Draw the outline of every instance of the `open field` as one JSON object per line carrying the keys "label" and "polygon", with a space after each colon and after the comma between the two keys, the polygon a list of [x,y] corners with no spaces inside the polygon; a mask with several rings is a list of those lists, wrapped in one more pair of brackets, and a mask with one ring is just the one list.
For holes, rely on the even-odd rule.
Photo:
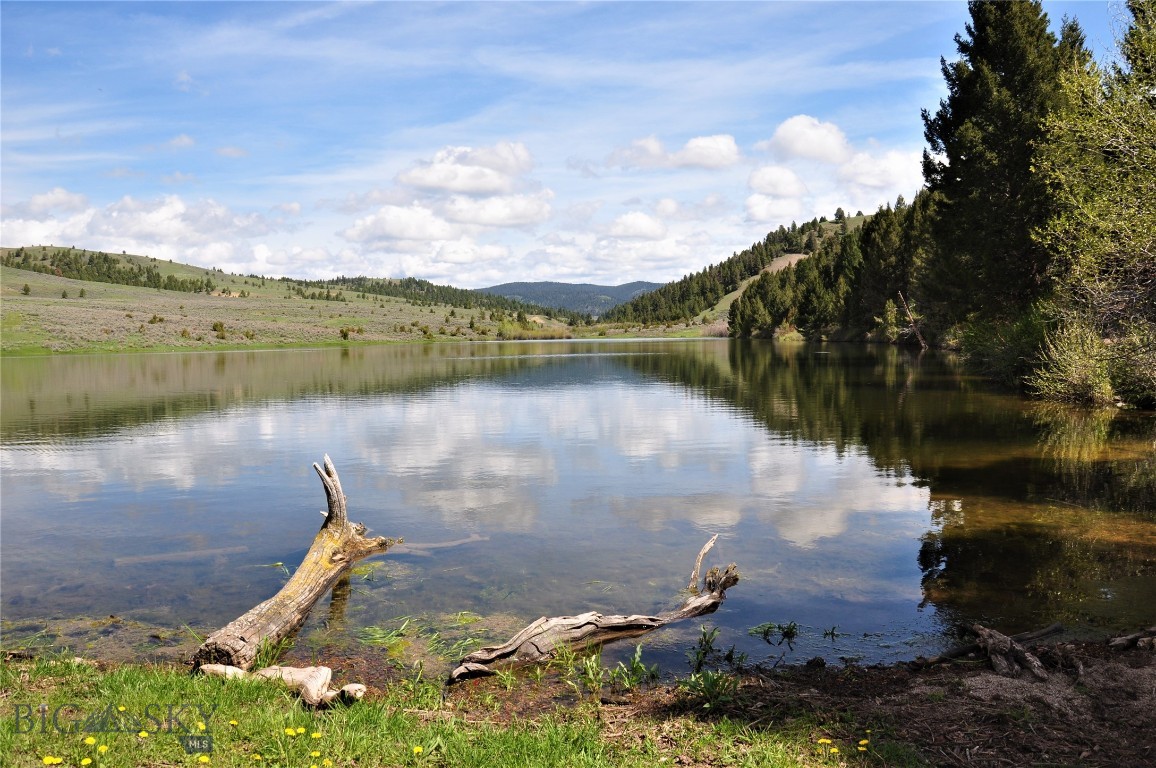
{"label": "open field", "polygon": [[0,267],[0,309],[3,319],[0,349],[4,355],[89,351],[97,352],[220,349],[437,340],[490,340],[519,333],[564,337],[571,333],[568,325],[541,317],[531,318],[529,331],[492,318],[488,311],[443,305],[421,306],[401,299],[371,295],[343,294],[344,301],[302,298],[288,293],[283,282],[212,273],[218,288],[210,295],[75,280],[9,267]]}

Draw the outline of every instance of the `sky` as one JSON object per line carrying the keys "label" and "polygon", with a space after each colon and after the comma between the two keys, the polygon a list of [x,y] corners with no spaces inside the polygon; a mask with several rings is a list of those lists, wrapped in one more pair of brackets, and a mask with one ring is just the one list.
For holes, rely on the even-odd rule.
{"label": "sky", "polygon": [[[538,280],[615,285],[638,280],[669,282],[728,258],[782,225],[874,209],[918,192],[924,139],[920,114],[946,95],[939,58],[958,59],[953,39],[968,19],[965,2],[299,3],[0,2],[0,245],[47,244],[141,254],[244,274],[319,279],[336,276],[415,277],[466,288]],[[1097,60],[1109,60],[1124,14],[1122,2],[1044,2],[1055,32],[1064,15],[1078,19]]]}

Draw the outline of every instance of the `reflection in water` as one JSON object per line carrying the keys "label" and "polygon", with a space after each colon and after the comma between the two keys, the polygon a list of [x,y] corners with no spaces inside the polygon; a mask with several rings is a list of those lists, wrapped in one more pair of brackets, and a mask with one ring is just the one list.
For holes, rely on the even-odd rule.
{"label": "reflection in water", "polygon": [[[795,656],[907,657],[939,647],[945,625],[978,620],[1011,631],[1062,619],[1076,626],[1126,628],[1150,621],[1156,578],[1154,421],[1150,414],[1047,409],[985,390],[944,357],[884,348],[777,346],[768,343],[712,340],[699,342],[571,342],[373,347],[336,350],[54,358],[4,361],[2,376],[3,611],[6,619],[116,613],[174,626],[218,627],[279,588],[285,575],[269,564],[297,562],[316,530],[323,496],[309,465],[328,452],[339,468],[354,520],[414,543],[459,540],[477,532],[490,538],[428,556],[389,555],[378,579],[357,579],[333,598],[327,637],[402,615],[476,613],[510,615],[513,626],[544,614],[657,611],[674,603],[698,546],[712,533],[722,533],[715,556],[739,564],[744,577],[714,621],[726,630],[725,640],[761,659],[769,650],[745,630],[766,621],[796,621],[805,628]],[[115,565],[119,557],[192,551],[221,551],[213,561]],[[671,629],[651,643],[683,643],[697,628]],[[825,641],[820,631],[838,625],[841,638]]]}

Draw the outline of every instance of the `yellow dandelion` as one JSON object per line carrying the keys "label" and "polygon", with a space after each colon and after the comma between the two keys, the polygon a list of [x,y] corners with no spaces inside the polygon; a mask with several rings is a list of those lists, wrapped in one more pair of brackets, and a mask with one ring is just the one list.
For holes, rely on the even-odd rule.
{"label": "yellow dandelion", "polygon": [[820,738],[817,743],[820,744],[830,744],[832,743],[830,739],[826,738]]}
{"label": "yellow dandelion", "polygon": [[204,722],[197,722],[196,726],[197,726],[198,730],[202,731],[206,730],[206,726]]}
{"label": "yellow dandelion", "polygon": [[202,756],[198,757],[198,762],[203,763],[207,763],[211,762],[209,757],[205,755],[200,755]]}
{"label": "yellow dandelion", "polygon": [[147,730],[143,730],[138,733],[139,738],[148,738],[149,734]]}
{"label": "yellow dandelion", "polygon": [[235,727],[239,725],[238,721],[234,720],[230,720],[228,724]]}
{"label": "yellow dandelion", "polygon": [[859,745],[863,746],[869,744],[869,740],[867,739],[863,739],[858,742]]}
{"label": "yellow dandelion", "polygon": [[858,746],[857,749],[858,751],[862,752],[866,752],[867,750],[867,748],[862,746]]}
{"label": "yellow dandelion", "polygon": [[118,705],[117,710],[118,708],[118,711],[122,712],[126,711],[126,707],[122,705]]}
{"label": "yellow dandelion", "polygon": [[414,756],[422,754],[423,750],[422,746],[418,745],[413,747],[413,752]]}
{"label": "yellow dandelion", "polygon": [[252,755],[252,759],[256,761],[258,761],[262,760],[262,756],[258,753],[253,753]]}
{"label": "yellow dandelion", "polygon": [[311,757],[320,757],[321,752],[317,751],[312,751],[310,754]]}
{"label": "yellow dandelion", "polygon": [[304,734],[306,730],[304,727],[297,727],[296,730],[296,734],[301,735],[299,734]]}
{"label": "yellow dandelion", "polygon": [[97,751],[102,754],[106,753],[109,749],[108,745],[102,744],[98,746]]}
{"label": "yellow dandelion", "polygon": [[297,734],[296,729],[289,727],[284,728],[284,733],[288,736],[296,736]]}
{"label": "yellow dandelion", "polygon": [[84,743],[87,745],[94,745],[96,742],[96,738],[89,736],[84,739]]}
{"label": "yellow dandelion", "polygon": [[318,739],[322,738],[322,733],[318,732],[313,732],[309,735],[314,739]]}
{"label": "yellow dandelion", "polygon": [[44,765],[54,765],[57,759],[53,756],[49,755],[45,755],[42,760]]}
{"label": "yellow dandelion", "polygon": [[86,757],[80,761],[80,765],[82,766],[86,766],[91,764],[93,759]]}
{"label": "yellow dandelion", "polygon": [[836,747],[831,747],[830,750],[830,754],[838,754],[840,750]]}
{"label": "yellow dandelion", "polygon": [[322,761],[322,766],[328,767],[333,765],[332,759],[326,758]]}

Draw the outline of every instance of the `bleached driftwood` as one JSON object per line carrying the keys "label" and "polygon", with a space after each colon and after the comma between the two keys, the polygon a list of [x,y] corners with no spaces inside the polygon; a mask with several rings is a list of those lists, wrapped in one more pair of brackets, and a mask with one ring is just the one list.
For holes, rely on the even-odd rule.
{"label": "bleached driftwood", "polygon": [[277,666],[267,667],[251,673],[234,666],[219,664],[204,664],[198,668],[202,674],[230,679],[256,678],[280,681],[298,694],[304,703],[312,707],[325,707],[335,702],[350,703],[362,699],[366,691],[366,687],[360,683],[349,684],[339,689],[331,689],[332,670],[325,666],[299,668],[295,667]]}
{"label": "bleached driftwood", "polygon": [[677,609],[655,615],[606,615],[590,612],[575,616],[539,618],[502,645],[483,648],[466,655],[451,673],[448,682],[452,683],[471,678],[495,674],[495,668],[505,665],[519,665],[549,660],[560,648],[580,648],[644,634],[676,621],[715,612],[725,598],[725,591],[739,581],[739,574],[734,563],[721,570],[716,567],[710,569],[704,578],[701,588],[697,585],[698,573],[702,560],[718,536],[709,541],[700,552],[692,576],[691,594]]}
{"label": "bleached driftwood", "polygon": [[195,668],[207,664],[225,664],[248,670],[253,664],[263,643],[276,644],[293,634],[305,621],[314,604],[346,574],[357,560],[386,551],[401,540],[382,537],[369,538],[365,536],[366,526],[348,521],[346,502],[335,467],[326,454],[323,468],[314,463],[314,468],[323,484],[328,504],[325,520],[301,564],[279,592],[207,638],[194,654],[193,661]]}

